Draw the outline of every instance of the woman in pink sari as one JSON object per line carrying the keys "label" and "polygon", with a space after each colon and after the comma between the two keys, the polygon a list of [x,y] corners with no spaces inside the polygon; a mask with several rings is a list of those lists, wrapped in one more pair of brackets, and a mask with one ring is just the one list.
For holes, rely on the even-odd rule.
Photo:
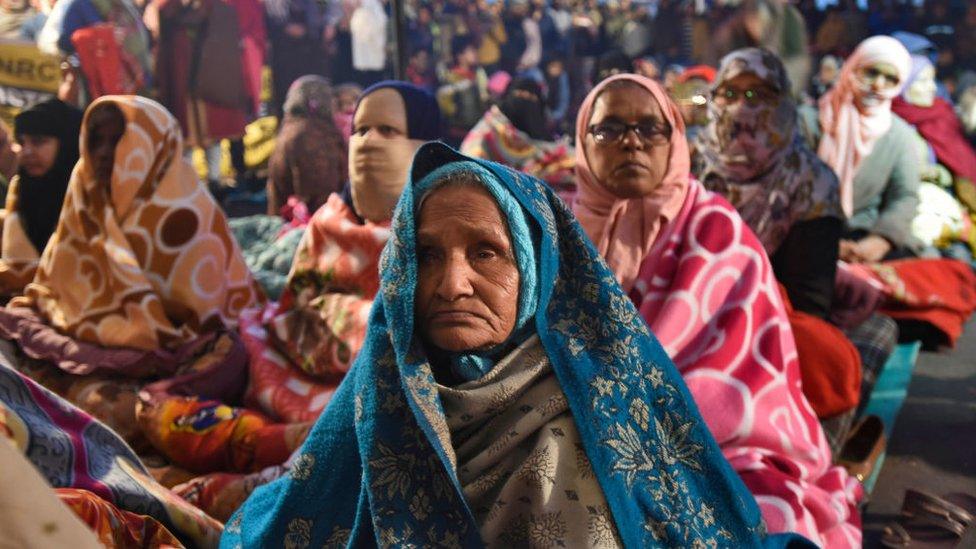
{"label": "woman in pink sari", "polygon": [[573,207],[577,217],[683,375],[723,453],[757,499],[770,532],[797,532],[825,547],[860,547],[860,518],[855,507],[862,490],[841,468],[832,467],[827,441],[801,389],[795,342],[771,267],[762,245],[731,205],[690,177],[689,154],[681,114],[658,84],[637,75],[619,75],[604,81],[589,94],[578,115],[576,140],[578,193]]}

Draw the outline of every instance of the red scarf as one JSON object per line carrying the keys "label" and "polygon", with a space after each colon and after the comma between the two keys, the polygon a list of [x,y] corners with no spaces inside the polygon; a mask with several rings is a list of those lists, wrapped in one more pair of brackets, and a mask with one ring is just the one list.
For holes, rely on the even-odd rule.
{"label": "red scarf", "polygon": [[966,138],[961,123],[951,105],[943,99],[937,98],[931,107],[920,107],[909,103],[899,96],[892,103],[893,112],[915,127],[922,136],[934,149],[938,161],[947,167],[955,176],[965,178],[972,182],[976,182],[976,155]]}

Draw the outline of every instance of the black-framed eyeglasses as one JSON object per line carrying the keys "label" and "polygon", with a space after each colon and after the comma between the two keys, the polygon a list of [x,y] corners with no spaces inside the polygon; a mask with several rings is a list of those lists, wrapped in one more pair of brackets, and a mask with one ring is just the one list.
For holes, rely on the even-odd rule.
{"label": "black-framed eyeglasses", "polygon": [[743,99],[748,105],[767,104],[773,104],[777,102],[778,98],[777,94],[769,90],[762,88],[740,90],[727,87],[715,89],[712,93],[712,100],[719,104],[733,104]]}
{"label": "black-framed eyeglasses", "polygon": [[660,122],[646,121],[631,124],[615,121],[608,121],[590,125],[588,130],[598,144],[609,144],[621,141],[625,135],[632,131],[644,142],[655,145],[664,144],[670,141],[672,129],[669,125]]}

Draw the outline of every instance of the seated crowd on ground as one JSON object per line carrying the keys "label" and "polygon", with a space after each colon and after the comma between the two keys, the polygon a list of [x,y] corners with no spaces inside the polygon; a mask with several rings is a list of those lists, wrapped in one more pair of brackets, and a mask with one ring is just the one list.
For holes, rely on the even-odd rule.
{"label": "seated crowd on ground", "polygon": [[[266,208],[249,216],[230,216],[228,190],[218,183],[221,138],[228,138],[234,170],[243,175],[245,113],[185,92],[179,61],[193,43],[183,24],[194,9],[153,1],[145,21],[158,44],[159,101],[134,93],[98,94],[81,110],[64,94],[21,110],[8,137],[17,144],[0,231],[0,470],[20,472],[0,480],[0,532],[25,546],[71,543],[81,546],[265,546],[860,547],[868,459],[844,460],[875,383],[898,342],[919,341],[927,348],[952,348],[976,305],[976,159],[965,122],[945,96],[938,65],[907,41],[881,34],[829,53],[809,86],[799,56],[783,45],[744,44],[706,66],[685,69],[586,55],[596,79],[576,98],[563,64],[532,49],[541,26],[488,18],[479,39],[450,37],[453,64],[441,89],[423,75],[423,56],[411,57],[411,81],[381,80],[337,87],[300,59],[274,58],[273,108],[282,118],[267,163]],[[269,41],[311,49],[285,22],[305,20],[295,1],[269,5]],[[260,83],[245,59],[234,82],[257,112]],[[377,0],[363,0],[346,26],[386,16]],[[529,40],[520,57],[507,53],[492,24]],[[358,77],[382,76],[352,49]],[[201,170],[193,164],[192,148],[205,148]],[[26,497],[34,509],[29,517],[15,510]],[[241,34],[250,21],[238,7]],[[897,524],[887,539],[912,526]]]}

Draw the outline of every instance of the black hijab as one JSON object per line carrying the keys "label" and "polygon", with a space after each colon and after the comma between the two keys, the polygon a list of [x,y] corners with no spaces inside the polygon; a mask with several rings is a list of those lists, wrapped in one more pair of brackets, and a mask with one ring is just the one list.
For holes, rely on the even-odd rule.
{"label": "black hijab", "polygon": [[71,173],[79,158],[79,141],[83,112],[78,109],[57,99],[52,99],[37,104],[15,116],[15,137],[19,139],[23,135],[36,135],[49,136],[58,139],[58,152],[54,163],[47,173],[39,177],[31,177],[22,170],[18,172],[20,183],[18,209],[26,234],[38,252],[42,252],[55,229],[63,204]]}
{"label": "black hijab", "polygon": [[[545,107],[545,99],[540,85],[536,80],[526,77],[518,77],[513,80],[506,89],[505,95],[498,107],[517,129],[529,135],[532,139],[541,140],[549,140],[551,136],[547,129],[547,123]],[[514,92],[524,92],[536,98],[534,100],[526,98]]]}

